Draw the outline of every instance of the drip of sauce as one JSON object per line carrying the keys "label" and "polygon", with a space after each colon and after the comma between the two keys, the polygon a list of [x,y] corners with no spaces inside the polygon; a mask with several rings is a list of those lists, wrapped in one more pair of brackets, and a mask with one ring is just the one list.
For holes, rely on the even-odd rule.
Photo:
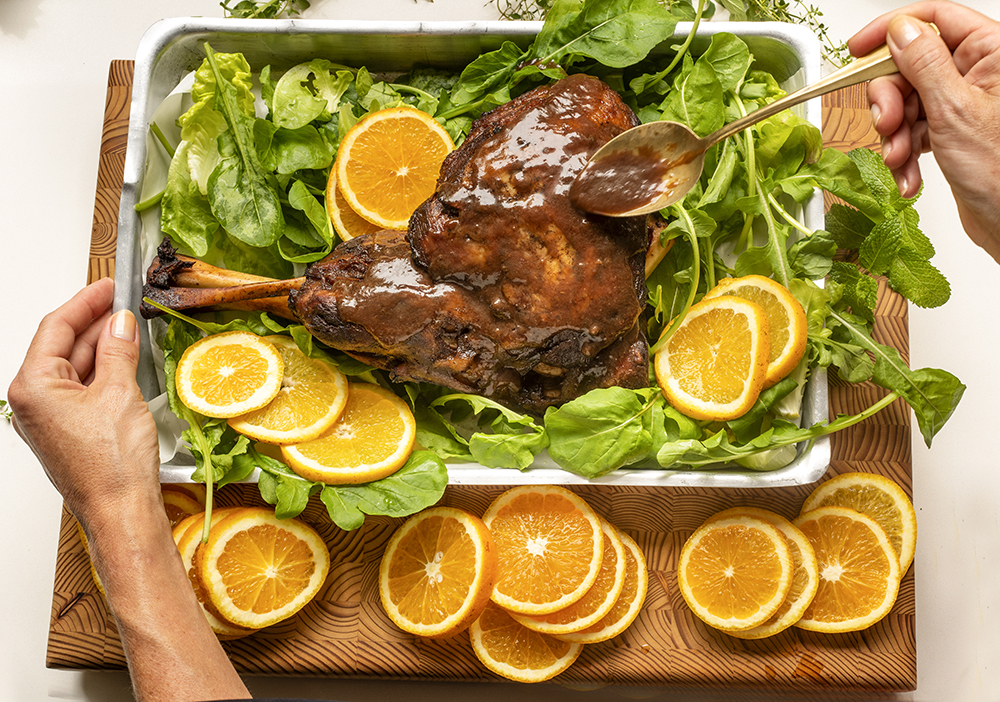
{"label": "drip of sauce", "polygon": [[612,216],[622,215],[648,205],[677,187],[679,179],[669,177],[673,169],[691,160],[667,161],[655,150],[647,146],[641,146],[636,149],[617,151],[590,162],[572,184],[569,194],[572,203],[581,210],[598,214]]}

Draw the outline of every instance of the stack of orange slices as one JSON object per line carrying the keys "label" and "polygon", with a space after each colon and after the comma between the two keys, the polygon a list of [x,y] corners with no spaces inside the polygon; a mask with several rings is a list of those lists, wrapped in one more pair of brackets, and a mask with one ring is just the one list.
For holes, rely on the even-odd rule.
{"label": "stack of orange slices", "polygon": [[911,561],[916,534],[916,519],[912,504],[900,486],[884,476],[864,473],[841,474],[819,485],[806,500],[798,517],[792,521],[765,509],[739,506],[713,515],[693,533],[682,548],[678,569],[679,590],[692,612],[704,622],[737,638],[761,638],[779,633],[791,626],[827,633],[844,633],[868,628],[883,618],[894,605],[902,575]]}
{"label": "stack of orange slices", "polygon": [[403,630],[421,636],[452,636],[468,629],[474,652],[490,671],[519,682],[543,682],[566,670],[579,656],[585,643],[603,642],[623,632],[636,619],[645,599],[648,579],[644,555],[633,539],[596,514],[583,499],[571,491],[558,486],[522,486],[504,492],[489,506],[482,519],[455,508],[430,508],[410,518],[392,535],[382,559],[380,571],[380,597],[387,614]]}
{"label": "stack of orange slices", "polygon": [[179,399],[190,408],[207,416],[226,418],[233,429],[263,444],[279,446],[284,461],[304,479],[335,484],[368,483],[396,472],[407,460],[414,447],[416,424],[409,406],[399,396],[379,386],[365,383],[349,383],[343,373],[331,363],[307,356],[289,336],[277,335],[262,337],[246,332],[229,332],[204,337],[190,346],[178,362],[175,380]]}
{"label": "stack of orange slices", "polygon": [[361,119],[345,134],[330,172],[326,193],[326,208],[334,227],[341,239],[346,240],[380,229],[406,230],[410,217],[419,205],[433,194],[444,158],[456,147],[445,129],[427,113],[411,107],[403,106],[372,112]]}
{"label": "stack of orange slices", "polygon": [[207,620],[214,632],[222,639],[240,638],[292,617],[314,598],[324,583],[330,568],[330,557],[326,544],[314,529],[297,519],[281,520],[268,508],[246,507],[230,507],[213,510],[208,541],[202,542],[205,512],[192,515],[174,527],[173,535],[189,578]]}
{"label": "stack of orange slices", "polygon": [[803,307],[788,290],[772,279],[757,275],[725,279],[689,309],[683,321],[655,354],[654,367],[657,381],[670,405],[692,418],[713,421],[727,421],[742,416],[754,405],[761,391],[775,384],[796,368],[805,353],[807,337],[807,321]]}

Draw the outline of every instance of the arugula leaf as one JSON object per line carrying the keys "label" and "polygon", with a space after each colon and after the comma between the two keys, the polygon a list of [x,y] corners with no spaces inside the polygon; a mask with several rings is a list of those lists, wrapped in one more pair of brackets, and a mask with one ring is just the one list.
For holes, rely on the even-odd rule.
{"label": "arugula leaf", "polygon": [[658,392],[650,399],[644,398],[634,391],[618,387],[594,390],[557,408],[550,408],[545,415],[545,426],[549,436],[549,455],[564,470],[590,478],[598,477],[618,468],[635,462],[647,456],[652,449],[652,407],[661,400]]}
{"label": "arugula leaf", "polygon": [[849,317],[831,310],[830,317],[835,320],[854,337],[855,343],[872,356],[874,360],[872,379],[878,385],[894,392],[903,397],[913,410],[925,442],[929,447],[933,437],[954,411],[966,387],[953,375],[943,370],[926,368],[911,371],[900,356],[897,349],[876,343],[865,329],[853,323]]}
{"label": "arugula leaf", "polygon": [[[480,430],[473,433],[466,443],[455,428],[449,432],[452,440],[448,441],[448,436],[439,432],[435,443],[443,444],[460,454],[465,443],[468,447],[468,455],[481,464],[488,467],[514,467],[523,470],[532,464],[536,455],[545,449],[548,444],[548,438],[544,429],[537,424],[532,417],[515,411],[490,399],[474,395],[459,393],[444,394],[430,402],[429,408],[452,406],[456,403],[466,403],[473,413],[479,416]],[[438,421],[448,424],[439,414]]]}
{"label": "arugula leaf", "polygon": [[448,481],[447,468],[440,458],[428,451],[415,451],[404,466],[394,474],[381,480],[361,485],[325,486],[320,490],[320,497],[335,524],[344,530],[352,530],[363,524],[365,514],[398,517],[407,516],[434,504],[441,498]]}
{"label": "arugula leaf", "polygon": [[219,3],[227,17],[258,19],[273,19],[284,14],[291,15],[297,15],[302,11],[310,7],[310,0],[265,0],[261,1],[247,0],[223,0]]}
{"label": "arugula leaf", "polygon": [[353,80],[354,73],[345,66],[334,64],[324,59],[314,59],[308,62],[296,65],[284,73],[275,85],[271,103],[272,121],[278,127],[293,130],[303,127],[320,118],[327,120],[337,111],[340,100]]}

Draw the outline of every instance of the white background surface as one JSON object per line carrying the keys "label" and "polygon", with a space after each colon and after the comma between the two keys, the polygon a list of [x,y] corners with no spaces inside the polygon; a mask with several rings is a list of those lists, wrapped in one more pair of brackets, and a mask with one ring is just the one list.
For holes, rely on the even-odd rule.
{"label": "white background surface", "polygon": [[[910,309],[910,365],[946,368],[969,386],[959,409],[929,450],[913,430],[914,491],[920,530],[915,564],[917,589],[918,691],[895,698],[922,702],[1000,700],[1000,466],[994,441],[1000,376],[997,301],[1000,297],[1000,268],[964,236],[946,185],[930,158],[925,159],[926,190],[918,205],[922,226],[938,248],[934,261],[952,283],[952,299],[943,309]],[[84,285],[109,61],[133,58],[141,33],[158,19],[175,16],[223,16],[216,0],[0,0],[0,210],[2,313],[0,352],[0,398],[5,394],[41,317]],[[44,664],[61,501],[33,457],[8,424],[0,420],[0,478],[5,490],[0,524],[0,702],[54,699],[119,701],[131,699],[125,674],[48,671]],[[254,694],[380,701],[400,694],[417,700],[504,699],[516,694],[526,700],[717,699],[713,694],[692,698],[650,689],[571,691],[556,685],[535,686],[392,683],[274,679],[250,679]],[[315,0],[306,17],[348,19],[497,19],[497,8],[486,0]],[[815,0],[834,36],[844,40],[870,19],[899,5],[891,0]],[[968,0],[975,9],[1000,18],[1000,0]]]}

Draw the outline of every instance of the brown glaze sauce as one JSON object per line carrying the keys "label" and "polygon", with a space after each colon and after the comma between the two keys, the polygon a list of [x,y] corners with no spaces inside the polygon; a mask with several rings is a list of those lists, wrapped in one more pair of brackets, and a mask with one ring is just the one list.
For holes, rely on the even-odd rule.
{"label": "brown glaze sauce", "polygon": [[622,215],[647,206],[677,187],[679,180],[669,177],[673,169],[692,160],[665,161],[657,151],[647,146],[635,149],[614,152],[593,161],[582,171],[570,188],[569,195],[574,205],[583,211],[610,216]]}

